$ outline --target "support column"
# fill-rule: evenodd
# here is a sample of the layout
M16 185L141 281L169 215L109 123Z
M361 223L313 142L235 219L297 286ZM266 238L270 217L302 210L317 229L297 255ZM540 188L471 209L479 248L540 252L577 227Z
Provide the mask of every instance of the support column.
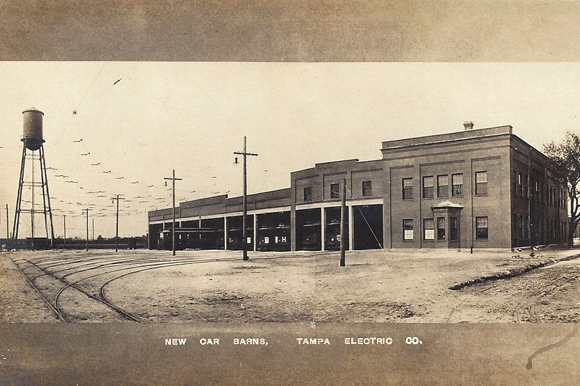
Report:
M296 210L295 206L292 206L291 209L290 230L291 251L293 251L293 252L297 250L297 227L296 214Z
M348 212L349 232L349 251L355 250L354 249L354 208L351 204L351 206L348 206Z
M228 230L227 217L224 216L223 221L224 219L224 250L227 250L228 248Z
M257 214L254 214L253 217L254 221L253 222L253 250L254 252L257 251L257 241L258 223L258 218Z
M326 248L325 243L325 238L326 218L325 209L323 206L321 209L321 249L323 252Z

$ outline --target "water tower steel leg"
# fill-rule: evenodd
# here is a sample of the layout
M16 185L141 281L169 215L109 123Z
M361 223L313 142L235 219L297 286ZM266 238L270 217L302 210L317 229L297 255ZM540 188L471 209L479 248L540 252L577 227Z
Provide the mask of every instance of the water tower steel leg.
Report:
M43 200L43 209L45 228L47 238L49 237L49 233L47 216L46 205L46 200L45 183L46 181L44 173L44 166L42 160L42 147L40 147L39 150L39 155L38 160L40 165L41 185L42 194Z
M26 153L26 147L27 146L23 145L23 149L19 182L17 197L15 208L15 215L14 220L12 237L15 242L18 238L19 220L20 222L21 205L23 185L24 173Z
M51 248L54 248L54 229L52 213L49 190L47 171L44 150L43 145L39 149L41 153L41 161L42 169L44 172L44 184L46 189L46 193L48 209L48 213L50 228ZM45 206L45 221L47 212ZM47 230L47 238L48 236L48 228Z

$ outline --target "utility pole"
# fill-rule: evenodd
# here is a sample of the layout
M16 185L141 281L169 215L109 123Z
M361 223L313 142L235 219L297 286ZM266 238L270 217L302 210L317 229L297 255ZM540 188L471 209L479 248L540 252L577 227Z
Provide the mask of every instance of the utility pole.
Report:
M243 255L243 260L245 261L249 260L247 252L247 219L246 221L247 213L247 156L259 156L255 153L251 153L247 152L246 145L246 136L244 136L244 143L243 152L234 152L234 154L239 155L243 155L243 204L242 235L243 243L242 241ZM237 156L235 160L237 164ZM257 240L253 240L255 244Z
M63 244L63 249L66 249L66 215L63 215L63 229L64 233Z
M172 253L174 257L176 253L175 240L175 215L176 217L175 210L175 200L176 202L175 196L176 198L175 191L175 181L179 180L183 180L180 178L176 178L175 175L175 170L173 170L173 176L170 178L163 178L166 180L171 180L173 185L172 189L173 193L173 206L172 227Z
M83 215L84 214L86 214L86 251L90 250L89 249L89 211L92 209L86 208L82 210Z
M95 245L94 229L94 218L90 219L92 220L92 239L93 249Z
M9 208L7 203L6 205L6 239L7 251L9 248L8 249L9 232Z
M345 235L346 228L345 224L346 214L346 179L343 179L342 182L341 202L340 229L340 266L345 268L345 245L346 233Z
M117 206L116 207L116 228L115 247L115 251L118 252L118 237L119 229L119 200L121 200L125 198L121 198L119 194L117 194L116 197L111 198L113 203L116 199Z

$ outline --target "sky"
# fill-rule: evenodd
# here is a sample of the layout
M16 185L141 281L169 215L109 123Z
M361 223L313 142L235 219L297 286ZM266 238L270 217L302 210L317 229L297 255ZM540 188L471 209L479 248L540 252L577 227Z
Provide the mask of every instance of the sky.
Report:
M85 237L87 220L80 211L90 206L90 234L93 220L95 236L112 237L115 233L115 207L110 198L118 194L125 198L120 204L119 236L145 235L147 231L147 211L171 207L171 184L165 186L164 178L177 171L176 198L178 202L220 194L240 195L242 191L242 166L234 164L234 152L243 149L243 137L247 136L248 151L260 154L248 159L248 193L290 187L290 171L312 167L315 163L352 158L368 160L381 158L381 141L460 131L465 121L473 121L476 128L512 125L515 134L541 150L544 143L563 140L565 130L580 131L580 63L274 63L180 62L0 62L0 139L0 206L9 205L9 217L13 222L22 149L22 111L33 106L44 112L44 145L56 237L62 235L65 214L68 237ZM22 213L19 237L31 234L30 215ZM35 234L45 234L42 216L36 216ZM0 234L6 235L5 210L0 215ZM31 201L31 190L25 189L22 200ZM30 164L27 160L26 180L30 180ZM31 206L30 202L23 202L23 209ZM38 189L35 200L41 202Z

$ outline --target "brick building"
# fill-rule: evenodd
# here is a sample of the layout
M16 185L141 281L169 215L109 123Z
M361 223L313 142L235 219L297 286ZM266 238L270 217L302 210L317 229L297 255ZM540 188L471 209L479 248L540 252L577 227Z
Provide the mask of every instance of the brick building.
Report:
M333 250L339 247L341 180L346 179L347 249L400 248L511 248L523 246L566 242L567 217L565 187L561 186L547 167L546 157L514 134L511 126L473 129L473 123L467 123L461 132L382 142L382 159L360 162L356 159L314 164L313 168L292 172L290 188L248 195L248 245L250 250ZM225 249L242 249L242 198L221 195L182 203L176 209L176 248ZM172 208L149 212L149 243L151 249L170 248Z

